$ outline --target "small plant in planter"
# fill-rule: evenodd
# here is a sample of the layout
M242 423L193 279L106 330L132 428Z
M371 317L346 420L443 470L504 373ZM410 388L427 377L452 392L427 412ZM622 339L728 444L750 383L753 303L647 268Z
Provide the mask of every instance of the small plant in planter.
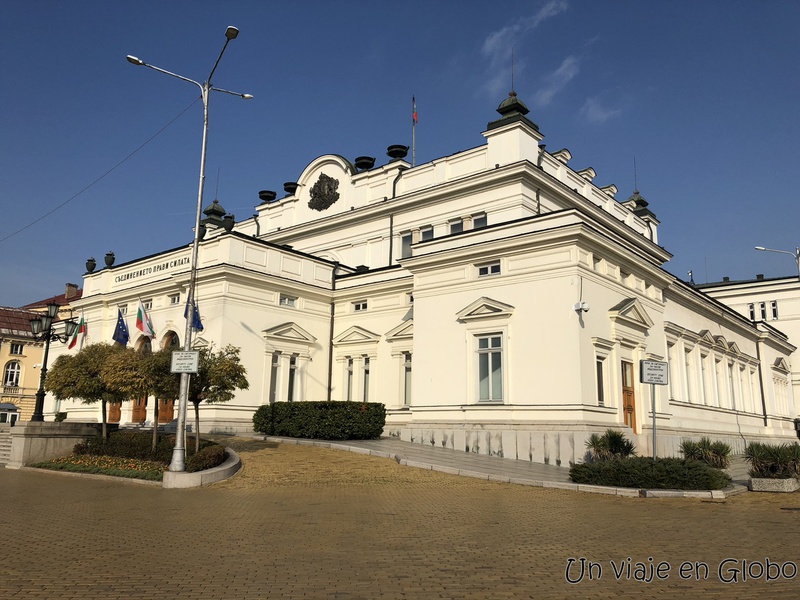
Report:
M794 491L800 488L800 483L797 479L800 475L800 446L787 444L773 445L754 442L747 446L745 453L745 459L750 463L751 489L755 491Z
M613 458L625 458L636 455L635 446L631 441L627 439L623 433L609 428L603 435L592 434L586 442L586 446L590 453L591 459L595 461L609 460Z
M682 441L680 449L686 460L699 460L715 468L724 469L728 467L730 463L731 446L722 442L712 442L708 437L703 437L699 441L687 440Z

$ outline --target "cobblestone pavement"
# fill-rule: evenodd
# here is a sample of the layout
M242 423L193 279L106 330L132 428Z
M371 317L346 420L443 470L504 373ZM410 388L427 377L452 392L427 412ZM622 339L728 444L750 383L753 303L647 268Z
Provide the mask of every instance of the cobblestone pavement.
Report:
M239 451L245 466L235 478L206 488L167 490L152 485L34 471L0 469L0 549L0 598L96 599L417 598L709 598L800 598L800 494L746 494L723 500L625 498L512 485L399 466L392 460L327 449L238 439L227 442ZM660 579L637 581L636 562L644 563L646 576L661 562ZM768 558L770 574L779 578L769 582L759 570ZM747 581L731 579L747 560ZM580 557L591 561L578 584L566 581L580 579ZM567 574L568 559L578 559Z

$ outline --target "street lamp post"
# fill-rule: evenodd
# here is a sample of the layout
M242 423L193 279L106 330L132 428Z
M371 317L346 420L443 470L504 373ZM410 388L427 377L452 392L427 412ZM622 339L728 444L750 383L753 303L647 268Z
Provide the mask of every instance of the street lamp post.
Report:
M200 168L195 224L190 269L190 280L187 295L187 303L184 351L191 351L195 305L195 293L197 274L197 264L201 234L201 224L208 130L209 99L210 91L216 91L238 96L244 99L252 99L253 95L240 93L212 86L211 80L229 42L237 37L239 32L237 28L228 26L225 33L226 41L206 81L202 83L146 63L140 59L130 55L126 57L129 62L138 66L143 66L193 84L200 88L204 114ZM181 373L176 439L171 462L169 467L170 471L185 471L185 445L186 433L185 428L190 376L188 373Z
M788 254L794 258L797 266L798 272L798 278L800 281L800 247L796 247L794 252L785 250L780 250L767 248L760 246L756 246L754 250Z
M43 412L45 393L44 387L47 371L47 365L50 341L59 341L64 343L73 335L78 324L72 319L64 320L65 333L60 335L53 331L54 321L57 316L60 305L50 302L47 306L47 312L39 317L30 320L30 325L34 338L38 341L44 340L45 346L40 376L39 388L36 394L35 406L31 422L44 422Z

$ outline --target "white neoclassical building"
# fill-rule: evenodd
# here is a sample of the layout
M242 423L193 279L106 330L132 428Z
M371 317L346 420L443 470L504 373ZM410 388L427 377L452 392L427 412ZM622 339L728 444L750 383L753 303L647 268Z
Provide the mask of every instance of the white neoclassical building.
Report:
M742 448L744 440L769 439L792 440L798 411L790 383L792 343L768 323L756 323L670 275L661 266L672 257L658 242L658 220L637 191L627 201L616 200L616 186L597 187L593 168L573 169L569 151L546 152L538 126L526 117L527 107L512 93L498 108L501 117L487 125L484 145L413 167L405 159L405 147L389 147L389 162L377 165L367 157L321 156L309 164L282 198L265 191L255 217L224 227L211 207L208 231L200 245L197 297L204 327L197 344L240 346L251 386L228 404L202 407L203 430L250 431L253 411L262 403L325 399L384 402L388 410L386 434L421 443L555 464L582 458L587 436L610 427L625 429L643 453L651 452L651 386L639 382L640 359L669 361L670 385L654 388L659 454L674 453L681 438L708 435ZM119 308L126 312L133 345L180 345L190 257L189 245L85 274L83 297L74 303L90 323L87 343L111 340ZM150 422L153 400L125 404L113 417L123 423ZM138 300L148 306L157 334L152 342L133 327ZM75 402L48 407L68 412L69 420L97 420L100 409ZM171 419L169 400L160 411Z

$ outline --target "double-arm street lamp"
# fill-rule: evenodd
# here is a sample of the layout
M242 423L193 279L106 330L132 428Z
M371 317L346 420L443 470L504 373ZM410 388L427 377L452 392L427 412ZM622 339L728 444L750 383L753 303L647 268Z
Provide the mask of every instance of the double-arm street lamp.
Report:
M796 248L794 252L789 251L785 250L780 250L767 248L760 246L756 246L754 250L788 254L794 258L797 266L798 272L798 279L800 279L800 247Z
M34 337L38 341L45 341L45 346L40 376L39 388L36 395L35 406L31 421L36 422L44 421L43 411L45 394L44 385L47 372L47 365L50 341L58 341L65 343L74 334L77 324L73 319L63 320L65 330L64 334L60 335L54 331L55 321L59 311L60 305L55 303L48 303L47 312L36 318L30 320L30 327Z
M196 85L200 90L203 103L204 114L199 183L198 190L196 213L190 270L190 279L187 296L186 324L184 338L184 351L190 351L192 342L192 329L196 307L195 298L199 244L201 237L201 224L208 129L209 97L211 90L233 95L245 99L252 99L252 95L232 91L212 86L211 80L229 42L237 37L239 32L237 28L228 26L225 33L226 41L206 81L202 83L146 63L137 57L128 55L127 60L134 65L147 67L159 72ZM181 373L176 439L170 467L170 471L185 471L185 428L189 386L189 373Z

